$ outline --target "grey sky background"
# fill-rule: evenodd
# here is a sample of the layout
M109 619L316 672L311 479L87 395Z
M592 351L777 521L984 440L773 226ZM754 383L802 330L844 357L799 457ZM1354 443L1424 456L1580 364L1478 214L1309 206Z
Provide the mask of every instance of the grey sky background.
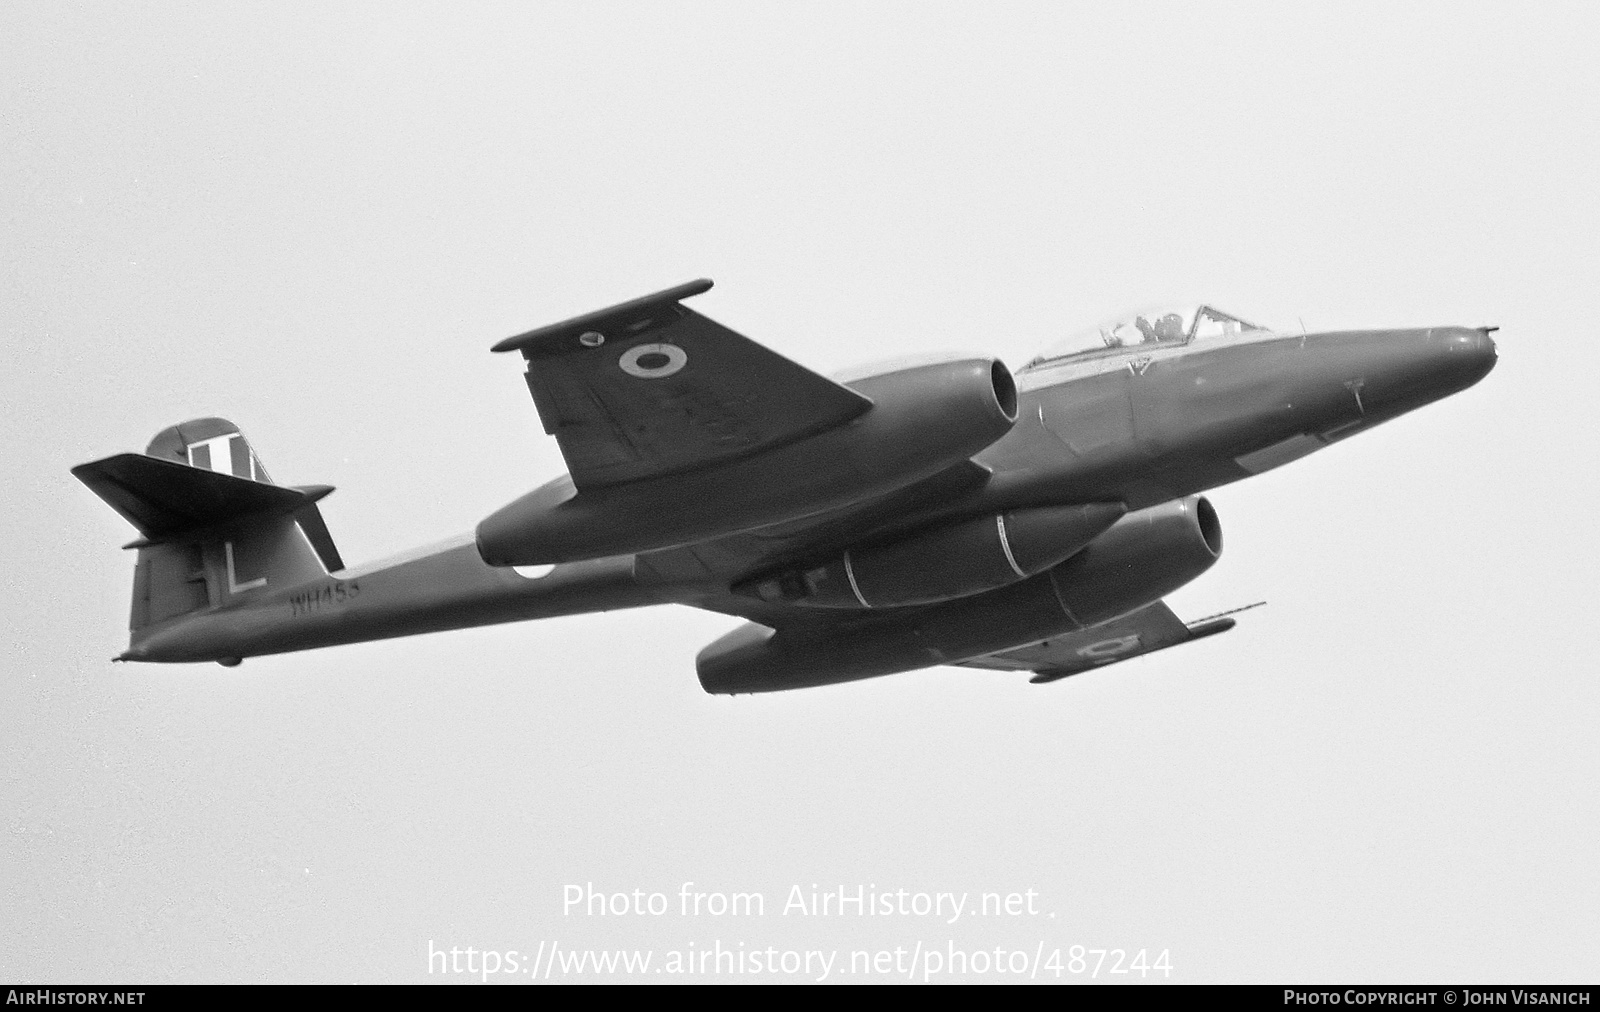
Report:
M9 5L0 11L0 313L5 356L0 609L0 979L39 981L428 981L427 943L530 952L547 939L568 947L908 947L1169 949L1174 981L1588 981L1600 974L1600 701L1593 636L1600 115L1597 17L1586 6L1135 5ZM1134 303L1193 297L1283 329L1498 323L1501 365L1477 388L1283 469L1212 493L1228 539L1222 562L1170 601L1185 619L1268 598L1229 635L1043 688L1009 674L938 669L827 689L730 700L701 693L693 653L734 621L680 607L591 616L250 660L238 669L109 665L125 641L132 532L67 472L186 418L218 413L239 423L279 482L339 485L323 509L347 561L359 562L454 534L562 468L511 358L486 351L503 336L702 275L719 284L694 307L820 372L941 348L996 353L1015 366L1068 331ZM780 913L791 885L937 891L1038 891L1037 917L814 919ZM676 894L687 880L698 889L764 893L765 918L563 916L563 885Z

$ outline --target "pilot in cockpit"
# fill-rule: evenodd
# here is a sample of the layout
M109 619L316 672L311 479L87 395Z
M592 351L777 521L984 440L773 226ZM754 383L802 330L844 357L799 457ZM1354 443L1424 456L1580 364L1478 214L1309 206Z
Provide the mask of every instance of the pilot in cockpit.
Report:
M1182 318L1178 314L1168 313L1157 320L1153 325L1143 316L1138 317L1135 324L1143 336L1142 343L1154 343L1182 341L1184 337Z

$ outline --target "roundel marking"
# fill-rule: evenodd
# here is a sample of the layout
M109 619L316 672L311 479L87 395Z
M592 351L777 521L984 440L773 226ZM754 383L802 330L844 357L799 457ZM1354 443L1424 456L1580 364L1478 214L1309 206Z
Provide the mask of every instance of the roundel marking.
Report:
M619 367L626 373L635 377L645 379L663 378L674 374L681 370L687 362L688 356L682 348L670 343L651 343L636 346L623 353L618 360Z
M1126 636L1104 640L1083 647L1076 651L1079 656L1092 660L1110 659L1138 648L1142 645L1138 634L1131 634Z

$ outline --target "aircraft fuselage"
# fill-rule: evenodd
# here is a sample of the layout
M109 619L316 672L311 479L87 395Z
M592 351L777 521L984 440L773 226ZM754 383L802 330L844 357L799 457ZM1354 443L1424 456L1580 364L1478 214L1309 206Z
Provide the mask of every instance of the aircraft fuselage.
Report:
M857 532L867 541L881 540L949 518L1030 506L1121 502L1134 512L1268 470L1476 383L1495 364L1495 346L1485 329L1442 327L1291 335L1257 331L1187 344L1120 347L1027 366L1017 374L1017 423L973 459L993 473L977 487L914 504ZM470 537L389 562L343 570L290 587L270 588L231 605L188 614L141 629L122 660L234 662L238 658L431 631L671 602L693 603L724 595L752 570L717 572L713 566L697 578L665 577L629 554L565 563L534 573L487 565Z

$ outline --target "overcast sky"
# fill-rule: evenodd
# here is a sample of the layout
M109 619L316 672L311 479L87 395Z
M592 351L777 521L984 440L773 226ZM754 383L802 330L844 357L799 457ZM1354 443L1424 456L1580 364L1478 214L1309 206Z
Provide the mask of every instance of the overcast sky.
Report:
M1162 5L968 4L13 5L0 9L0 315L5 357L0 566L0 979L24 981L430 981L428 947L569 948L852 950L1117 948L1169 954L1173 981L1572 981L1600 977L1600 701L1594 637L1600 102L1597 18L1586 5ZM1265 598L1229 635L1041 688L1014 674L937 669L825 689L730 700L701 692L692 657L735 620L673 607L451 633L246 661L242 667L110 665L126 642L132 530L67 473L75 463L142 446L166 424L215 413L238 422L278 481L338 485L323 509L346 560L356 563L457 533L564 467L498 338L703 275L718 283L694 308L819 371L944 348L1024 360L1078 326L1153 299L1201 299L1280 329L1499 324L1501 364L1479 387L1282 469L1214 492L1228 547L1215 569L1169 601L1186 620ZM811 918L782 911L794 885L827 890L1038 894L1035 915ZM566 885L670 896L664 916L564 914ZM682 916L683 886L764 895L765 917Z

